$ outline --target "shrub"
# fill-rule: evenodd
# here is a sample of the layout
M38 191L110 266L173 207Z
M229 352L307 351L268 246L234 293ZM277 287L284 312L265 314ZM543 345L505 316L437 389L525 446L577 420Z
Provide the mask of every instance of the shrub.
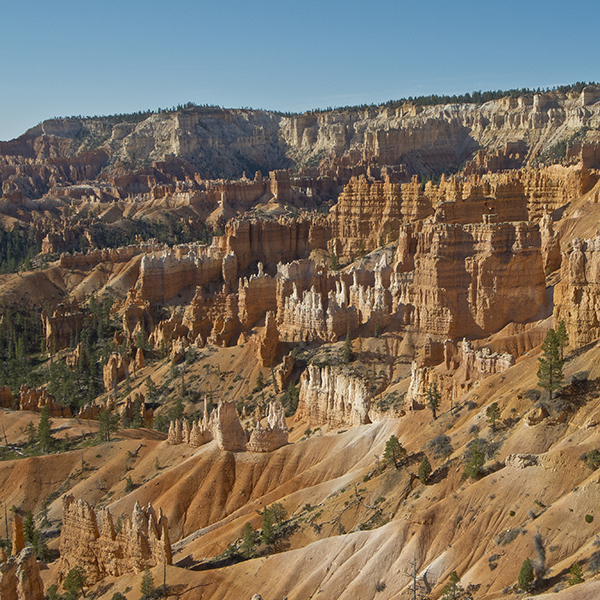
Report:
M533 566L530 559L526 558L523 562L518 576L518 587L522 590L528 592L534 579L534 573Z
M575 562L570 569L571 577L568 582L569 586L577 585L584 582L581 566L580 566L579 562Z
M427 447L433 452L434 458L438 458L442 457L446 458L452 454L453 448L451 442L450 437L444 434L440 434L428 442Z
M586 514L585 517L585 522L588 523L588 524L593 522L593 516L589 514Z

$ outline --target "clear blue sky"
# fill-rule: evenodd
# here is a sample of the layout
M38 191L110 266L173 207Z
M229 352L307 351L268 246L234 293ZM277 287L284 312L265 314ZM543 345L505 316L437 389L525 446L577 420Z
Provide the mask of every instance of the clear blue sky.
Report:
M546 1L436 0L302 1L240 0L103 0L0 0L2 35L0 39L0 140L12 139L42 120L56 116L107 114L169 107L190 101L225 106L300 111L321 107L380 102L415 95L464 93L478 90L541 87L600 79L599 1L595 0Z

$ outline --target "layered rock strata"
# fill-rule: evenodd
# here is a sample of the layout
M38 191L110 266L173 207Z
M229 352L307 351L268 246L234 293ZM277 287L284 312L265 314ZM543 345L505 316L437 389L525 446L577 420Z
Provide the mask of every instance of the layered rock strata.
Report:
M405 226L400 239L395 267L398 272L391 277L392 311L403 311L403 323L412 325L420 331L453 338L459 335L482 337L499 330L509 322L524 322L533 318L544 305L546 296L540 234L538 227L530 223L485 223L474 225L427 224L417 227Z

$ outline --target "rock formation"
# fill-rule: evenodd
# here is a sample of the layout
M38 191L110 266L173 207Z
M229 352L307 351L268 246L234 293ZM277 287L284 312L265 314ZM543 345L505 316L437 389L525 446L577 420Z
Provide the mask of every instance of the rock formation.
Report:
M25 547L24 532L23 522L21 516L15 512L13 519L12 532L12 555L15 556L19 554Z
M288 442L288 431L285 419L285 410L279 401L268 404L267 411L267 426L264 428L258 420L256 425L250 436L247 449L252 452L271 452L287 444Z
M44 587L40 572L39 566L32 548L28 547L15 554L7 560L0 562L0 597L3 600L44 600Z
M117 353L112 353L103 369L103 380L105 388L107 391L111 392L118 383L126 379L128 372L129 360Z
M568 331L570 345L578 347L600 338L600 303L599 299L600 283L600 236L593 239L583 241L578 238L573 239L571 248L562 255L561 280L555 287L554 294L554 322L555 328L563 319Z
M266 315L265 327L263 332L259 339L258 354L259 361L262 367L268 367L272 366L277 355L279 343L279 333L277 327L275 312L268 311Z
M42 311L42 322L45 330L46 348L48 352L54 352L69 347L76 331L81 331L85 320L89 318L89 315L79 309L78 302L74 299L71 303L67 302L60 305L49 315L46 310Z
M77 500L71 495L66 495L62 500L63 521L60 540L60 570L64 574L77 565L85 569L89 583L94 583L108 576L117 577L124 573L131 572L137 573L143 571L146 566L151 567L164 562L171 564L171 546L169 538L167 517L163 514L161 509L156 513L150 504L144 509L136 502L131 519L126 517L119 531L115 529L110 511L106 507L102 512L100 532L94 509L84 500Z
M332 237L329 247L331 252L345 260L351 260L367 253L384 244L397 238L399 225L402 221L400 189L399 184L391 182L389 178L384 181L376 181L371 183L363 176L359 178L352 178L338 198L338 202L331 210L329 217L332 229Z
M404 226L397 252L396 273L392 275L391 291L393 311L401 311L403 322L412 325L420 331L453 338L459 335L482 337L500 329L509 322L524 322L534 317L545 304L545 285L539 229L535 225L522 222L514 223L489 223L471 225L426 224L420 227ZM403 272L413 266L415 271Z
M363 380L346 373L327 366L321 368L315 365L309 365L307 370L302 374L298 408L296 414L296 421L307 421L311 426L327 424L331 427L336 427L344 425L355 426L369 423L369 411L371 400L371 396Z
M61 406L49 392L46 387L33 388L29 388L24 383L19 390L18 402L20 410L27 410L40 412L44 406L48 407L50 416L58 418L68 418L72 416L69 408Z

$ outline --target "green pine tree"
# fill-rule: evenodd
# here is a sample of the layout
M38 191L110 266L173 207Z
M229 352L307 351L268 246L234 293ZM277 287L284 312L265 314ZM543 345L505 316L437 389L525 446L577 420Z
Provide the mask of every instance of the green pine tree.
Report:
M397 469L399 469L404 459L406 458L407 452L400 443L398 439L395 435L392 435L387 442L383 456L383 462L387 464L392 465Z
M77 565L68 572L65 578L63 586L69 593L71 598L78 598L80 593L85 596L84 588L87 584L87 576L83 566Z
M275 530L273 520L273 514L269 508L265 507L262 514L262 531L261 540L263 544L268 545L272 544L275 540Z
M460 585L460 579L456 571L453 571L449 578L449 583L443 588L442 593L442 600L457 600L462 595L463 589Z
M497 402L495 402L489 406L486 411L487 421L492 431L496 431L496 422L500 419L501 413L500 409Z
M152 596L155 589L153 577L150 571L148 566L146 566L145 569L140 588L140 591L143 599L149 598Z
M352 358L351 337L350 323L348 322L347 328L347 332L343 350L343 355L342 357L344 364L349 364Z
M550 329L541 347L543 356L538 359L539 365L537 376L538 376L538 386L548 391L550 399L552 399L554 390L560 389L564 378L563 372L564 360L561 359L560 348L560 339L556 332L552 329Z
M110 441L111 433L115 433L118 431L119 423L119 419L118 415L105 408L100 411L98 418L98 424L99 422L98 434L101 441Z
M530 588L532 583L534 580L534 571L532 563L530 559L526 558L523 562L518 576L518 587L522 590L527 592Z
M437 418L437 410L439 406L441 399L441 395L437 386L437 382L433 381L429 386L426 393L427 406L430 408L434 420L438 419Z
M430 462L425 454L419 466L418 474L419 480L420 478L421 483L426 484L432 472L432 468Z
M49 407L44 406L41 411L40 420L38 426L38 438L42 451L46 452L50 451L55 441L52 435L52 421L50 417Z
M465 454L467 461L463 474L463 478L479 479L484 475L483 466L485 463L485 455L482 449L479 437L475 435L474 440L469 445Z
M568 582L569 586L577 585L577 584L585 582L584 581L582 570L579 562L575 562L570 569L571 577Z
M256 543L256 534L251 524L247 522L244 527L242 542L240 548L242 555L246 558L250 558L253 554Z

